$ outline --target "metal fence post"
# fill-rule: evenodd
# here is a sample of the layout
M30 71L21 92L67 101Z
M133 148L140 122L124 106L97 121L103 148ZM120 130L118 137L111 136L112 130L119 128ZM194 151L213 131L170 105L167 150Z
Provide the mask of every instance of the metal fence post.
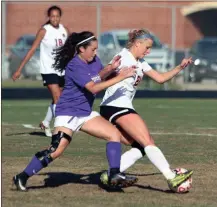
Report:
M1 58L2 62L1 64L2 72L2 79L7 79L9 75L8 66L8 62L6 58L6 28L7 30L6 23L6 8L7 10L6 5L8 3L3 1L2 4L2 42L1 46L2 56L2 60Z
M97 35L98 40L101 32L101 3L97 3L96 7L97 11L96 19L96 23L97 29L96 27Z

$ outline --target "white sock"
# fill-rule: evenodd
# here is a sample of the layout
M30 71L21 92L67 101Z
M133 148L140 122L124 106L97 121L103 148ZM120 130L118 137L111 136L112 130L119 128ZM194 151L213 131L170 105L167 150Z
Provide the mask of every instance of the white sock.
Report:
M55 114L56 104L53 104L52 107L53 119L55 116Z
M43 125L44 123L45 127L49 127L50 125L50 123L54 117L53 109L53 107L55 112L55 110L56 104L50 104L50 106L49 106L44 120L43 121Z
M164 176L167 179L173 179L175 177L175 173L171 170L169 164L166 159L165 157L159 148L155 146L149 145L144 148L147 156L151 162L155 165Z
M133 148L124 153L121 157L120 168L120 172L123 172L130 167L138 160L143 157L143 156L140 150L136 148Z

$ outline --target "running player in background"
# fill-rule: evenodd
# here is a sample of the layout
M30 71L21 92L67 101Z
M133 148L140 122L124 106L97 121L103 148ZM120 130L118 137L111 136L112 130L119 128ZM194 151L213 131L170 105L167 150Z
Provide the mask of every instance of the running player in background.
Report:
M55 49L60 48L58 47L63 46L69 34L69 30L60 23L62 12L61 8L57 6L53 6L48 9L47 13L49 20L40 28L38 32L31 48L28 52L17 70L13 75L13 81L17 80L20 76L21 72L25 65L30 59L39 45L40 43L40 72L42 76L43 81L43 85L47 87L52 96L52 102L48 108L46 115L44 119L40 124L41 129L45 130L45 136L51 137L52 135L50 127L50 122L55 116L55 108L63 87L64 85L64 73L62 73L55 71L52 65L54 64L54 57L53 53Z
M122 50L119 54L121 57L121 63L120 67L125 66L129 67L133 65L137 67L135 76L126 79L106 89L105 94L101 103L100 110L101 115L112 123L117 126L117 127L125 138L128 139L128 145L132 144L132 149L124 153L121 158L121 166L120 171L123 172L146 154L149 159L159 170L164 176L170 186L175 187L179 185L192 175L193 171L188 171L184 174L176 175L170 168L170 166L160 149L155 145L154 141L150 135L150 133L146 124L143 120L137 113L134 108L132 102L136 92L137 86L141 81L145 74L158 83L163 83L171 79L187 66L192 63L192 58L183 59L181 63L173 69L164 73L160 73L152 69L146 61L141 62L145 55L150 53L153 42L152 37L149 31L141 29L142 30L134 30L129 33L129 39L127 47Z
M106 88L127 78L135 75L135 68L131 67L131 68L126 67L121 70L117 76L106 81L103 81L109 73L115 70L120 64L120 57L116 57L111 64L107 66L103 69L100 59L96 55L98 44L97 40L93 33L88 31L86 31L79 33L72 33L67 40L65 44L56 51L55 66L60 72L65 71L65 86L61 95L57 103L56 112L56 116L54 126L54 132L52 138L51 144L47 149L37 152L25 169L20 173L13 177L13 181L17 189L21 191L27 191L26 185L28 178L32 176L48 165L62 154L70 143L73 134L80 130L90 135L107 140L106 153L109 165L109 184L120 187L130 185L136 181L137 179L133 177L126 176L120 173L121 146L120 142L122 138L121 133L108 121L101 117L99 113L92 110L92 108L96 93L100 92Z

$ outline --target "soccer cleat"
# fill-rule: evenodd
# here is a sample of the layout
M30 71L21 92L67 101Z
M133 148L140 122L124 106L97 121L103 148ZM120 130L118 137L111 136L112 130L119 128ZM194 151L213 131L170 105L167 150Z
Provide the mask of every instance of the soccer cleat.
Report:
M122 173L119 173L115 174L111 176L108 177L108 185L111 187L126 187L131 186L137 182L138 180L138 178L131 176L127 176Z
M26 180L22 180L20 176L19 175L15 175L13 178L13 184L17 187L15 188L19 191L27 191L26 184Z
M180 185L188 179L190 178L193 173L193 172L194 171L190 170L183 173L179 174L176 174L175 178L171 179L170 179L167 181L169 186L173 188L175 188Z
M46 136L48 137L52 137L52 133L50 127L48 126L47 128L43 123L42 121L39 125L39 127L43 130L44 130Z

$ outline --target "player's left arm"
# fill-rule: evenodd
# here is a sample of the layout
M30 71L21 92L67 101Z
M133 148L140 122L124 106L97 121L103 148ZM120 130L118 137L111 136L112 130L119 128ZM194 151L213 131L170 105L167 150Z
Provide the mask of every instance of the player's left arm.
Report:
M175 76L182 70L187 67L187 66L193 62L192 59L193 58L185 58L187 59L183 59L181 63L173 69L169 71L164 73L160 73L153 69L147 70L148 71L143 71L145 75L149 76L152 79L157 82L161 84L166 82L173 78Z

